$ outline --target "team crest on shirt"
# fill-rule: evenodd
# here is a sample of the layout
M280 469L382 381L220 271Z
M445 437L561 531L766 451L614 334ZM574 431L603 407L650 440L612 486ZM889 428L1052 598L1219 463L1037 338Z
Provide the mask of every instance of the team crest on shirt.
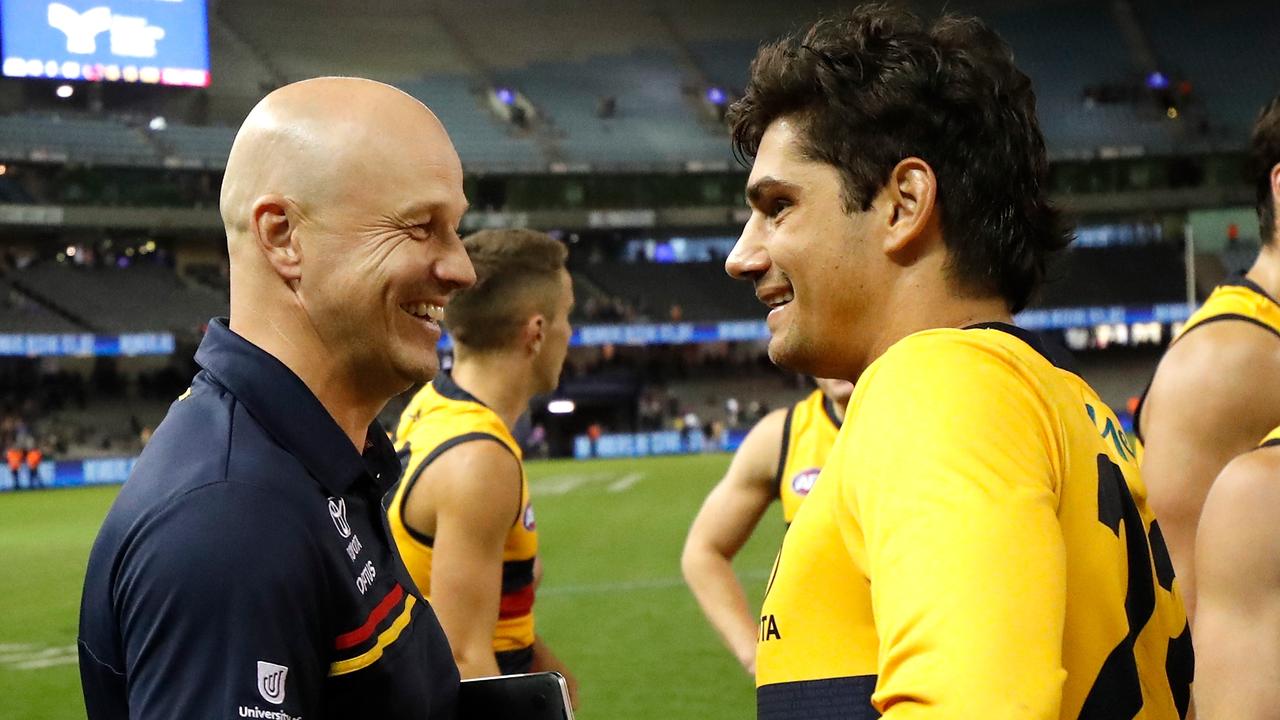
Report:
M289 667L263 661L257 661L257 682L259 693L265 701L278 705L283 704L285 697L285 685Z
M807 496L811 491L820 473L821 468L809 468L798 473L794 476L791 482L791 488L796 495L803 496Z
M535 530L536 524L534 511L532 504L528 504L523 512L522 523L526 530L531 531Z
M335 526L342 538L349 538L352 533L347 518L346 513L345 498L338 498L330 497L328 500L328 509Z

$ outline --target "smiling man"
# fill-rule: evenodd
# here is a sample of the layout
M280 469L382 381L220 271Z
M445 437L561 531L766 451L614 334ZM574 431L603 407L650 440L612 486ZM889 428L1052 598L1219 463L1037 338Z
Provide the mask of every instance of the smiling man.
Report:
M245 119L228 159L220 202L230 253L231 319L214 319L195 356L202 370L156 431L103 524L90 556L80 615L80 667L88 718L196 717L317 718L452 718L459 676L441 627L405 572L383 523L380 499L400 474L394 450L374 418L391 397L436 375L440 309L454 292L474 283L474 272L455 229L466 209L460 162L443 127L424 105L387 85L351 78L324 78L289 85L268 95Z
M1191 672L1190 634L1163 540L1146 504L1136 462L1115 417L1083 380L1034 336L1009 323L1043 278L1047 257L1068 242L1045 196L1046 160L1029 79L1017 69L1003 40L974 18L944 17L929 26L907 12L870 4L760 50L746 92L730 113L736 148L754 161L746 192L753 212L725 267L732 275L752 281L769 307L770 358L793 371L857 381L840 434L810 495L796 514L769 582L758 631L757 692L759 718L948 718L1177 718L1187 710Z

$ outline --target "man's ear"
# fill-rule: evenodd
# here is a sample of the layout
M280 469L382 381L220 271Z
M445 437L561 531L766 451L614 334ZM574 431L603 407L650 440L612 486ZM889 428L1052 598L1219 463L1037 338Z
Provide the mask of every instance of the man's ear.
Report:
M924 160L914 157L908 157L899 162L891 171L888 181L882 191L882 200L889 204L887 216L888 227L884 237L883 251L888 255L915 255L921 250L919 241L936 218L938 181L934 171Z
M545 327L545 317L541 314L535 314L526 321L524 328L525 345L531 355L536 355L541 351L545 337L544 329Z
M301 279L301 248L295 233L296 228L290 213L291 208L287 199L280 195L270 194L256 199L251 210L252 232L260 251L281 278L291 285Z

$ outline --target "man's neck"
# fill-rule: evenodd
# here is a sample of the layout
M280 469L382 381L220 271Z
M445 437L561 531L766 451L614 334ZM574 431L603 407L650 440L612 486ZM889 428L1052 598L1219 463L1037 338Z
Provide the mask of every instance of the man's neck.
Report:
M243 309L247 307L264 307L257 303L236 303L233 297L230 326L231 330L280 361L304 383L359 452L363 453L367 440L368 429L389 398L370 394L366 383L332 362L333 354L326 350L310 324L279 314L268 315Z
M527 360L515 353L496 352L481 354L461 354L456 357L452 375L457 384L495 412L509 429L513 429L518 419L526 410L534 394L531 371Z
M945 328L963 328L978 324L995 322L1012 324L1013 319L1004 300L998 297L974 298L940 297L931 299L917 296L914 300L908 295L898 304L890 306L877 341L872 344L866 366L882 355L894 344L912 334L930 329ZM864 364L852 377L857 377L867 368Z
M1263 289L1270 297L1280 299L1280 247L1276 247L1279 240L1275 240L1271 243L1263 246L1258 257L1246 274L1247 278Z

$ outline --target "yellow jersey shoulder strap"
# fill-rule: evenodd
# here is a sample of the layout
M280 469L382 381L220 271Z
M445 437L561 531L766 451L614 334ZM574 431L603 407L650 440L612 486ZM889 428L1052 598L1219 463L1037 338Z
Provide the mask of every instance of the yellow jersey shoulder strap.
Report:
M1254 282L1243 276L1216 287L1204 304L1189 318L1174 342L1184 336L1190 331L1207 323L1226 320L1240 320L1257 325L1280 337L1280 303Z
M527 497L527 487L524 479L522 450L502 419L491 409L453 381L450 375L443 373L416 394L402 415L395 436L395 445L403 465L402 478L390 510L401 511L403 502L427 466L447 451L466 442L485 440L496 442L509 451L521 465L521 503L512 524L519 523ZM415 532L406 525L405 529L421 541L430 544L431 540Z
M1217 286L1201 306L1192 314L1179 332L1170 343L1170 347L1195 329L1211 323L1230 320L1247 322L1263 328L1280 338L1280 303L1254 282L1245 277L1241 276ZM1134 434L1141 444L1141 415L1154 375L1140 396L1133 418Z

